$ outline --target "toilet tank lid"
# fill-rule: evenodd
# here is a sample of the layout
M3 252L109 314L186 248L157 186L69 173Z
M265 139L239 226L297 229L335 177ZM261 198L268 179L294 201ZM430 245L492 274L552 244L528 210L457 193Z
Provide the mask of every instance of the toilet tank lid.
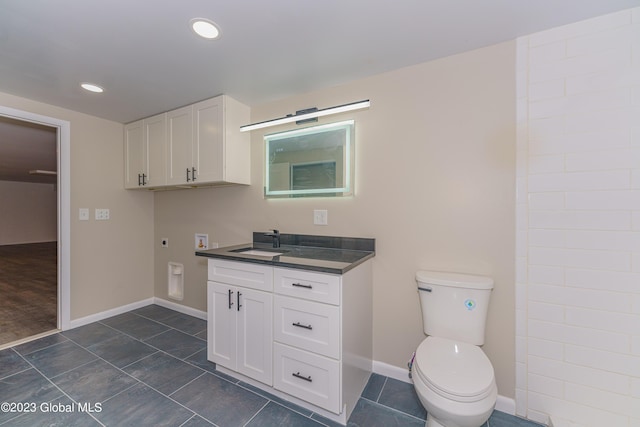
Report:
M455 287L478 289L492 289L494 283L492 278L484 276L464 274L448 272L430 271L423 270L416 273L416 281L419 283Z

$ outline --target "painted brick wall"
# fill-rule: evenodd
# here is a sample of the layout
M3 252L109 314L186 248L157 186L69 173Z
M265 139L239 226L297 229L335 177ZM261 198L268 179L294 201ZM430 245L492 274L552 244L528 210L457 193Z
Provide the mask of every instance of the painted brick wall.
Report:
M596 426L640 427L640 7L519 38L517 44L517 109L518 131L517 163L516 376L516 414L557 427Z

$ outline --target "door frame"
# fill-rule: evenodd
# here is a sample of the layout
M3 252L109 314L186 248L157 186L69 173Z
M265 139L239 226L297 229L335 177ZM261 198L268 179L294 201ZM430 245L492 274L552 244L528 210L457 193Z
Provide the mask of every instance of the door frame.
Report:
M0 116L8 117L17 120L35 123L55 128L57 129L57 204L58 218L57 237L58 255L57 284L58 288L57 321L57 328L61 330L69 329L70 325L70 252L70 154L70 122L55 118L7 107L0 105Z

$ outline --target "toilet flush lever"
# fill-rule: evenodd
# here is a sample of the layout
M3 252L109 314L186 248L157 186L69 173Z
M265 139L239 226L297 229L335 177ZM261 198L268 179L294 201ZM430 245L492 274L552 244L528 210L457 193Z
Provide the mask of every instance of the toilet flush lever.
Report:
M419 291L432 292L432 289L431 288L419 287L418 286Z

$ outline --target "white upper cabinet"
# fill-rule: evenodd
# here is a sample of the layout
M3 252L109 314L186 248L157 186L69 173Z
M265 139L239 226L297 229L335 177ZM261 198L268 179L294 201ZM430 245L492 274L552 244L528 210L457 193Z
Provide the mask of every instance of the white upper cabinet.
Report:
M124 141L125 145L125 189L160 187L166 184L166 112L152 117L125 125Z
M136 125L149 121L159 116L130 124L125 126L125 188L152 188L178 186L200 186L230 184L250 184L250 136L239 132L240 126L250 121L250 111L248 107L225 95L220 96L164 113L164 127L162 132L152 122L147 126L142 125L142 131L147 133L142 136L143 146L154 147L162 145L163 151L162 158L157 152L141 153L136 144L139 137ZM136 164L140 162L139 157L147 158L148 170ZM161 161L164 173L162 177L158 168ZM146 179L146 184L138 185L138 174L142 183Z

